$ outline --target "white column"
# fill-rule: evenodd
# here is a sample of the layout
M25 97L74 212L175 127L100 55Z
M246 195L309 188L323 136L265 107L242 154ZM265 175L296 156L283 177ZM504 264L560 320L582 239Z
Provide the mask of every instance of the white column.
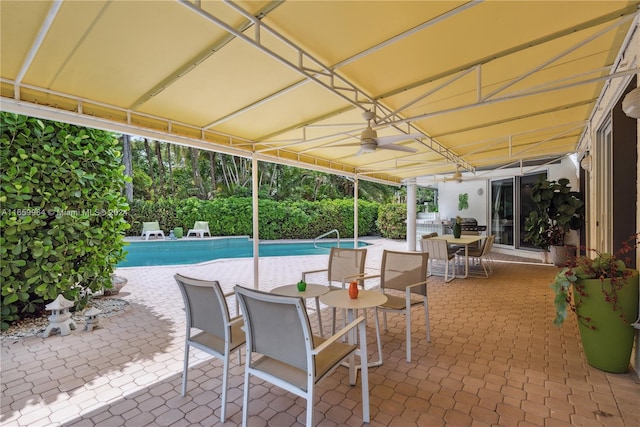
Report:
M406 201L407 205L407 230L406 234L407 244L407 249L410 251L416 251L416 231L417 209L417 191L415 178L412 178L405 181L407 189L407 197Z
M359 181L357 175L354 178L354 248L358 248L358 240L359 230L358 226L359 198Z
M252 189L253 233L253 249L254 257L253 255L254 267L254 288L259 290L259 219L258 196L258 188L259 184L258 179L258 160L255 154L252 157Z

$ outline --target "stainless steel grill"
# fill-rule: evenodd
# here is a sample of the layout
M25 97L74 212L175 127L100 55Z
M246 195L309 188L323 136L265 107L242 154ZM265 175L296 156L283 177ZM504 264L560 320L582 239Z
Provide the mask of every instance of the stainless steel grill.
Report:
M482 226L478 225L476 218L461 218L461 227L462 231L474 231L481 232L486 231L487 226ZM456 221L456 218L451 218L450 221L451 223L449 227L450 232L453 225Z

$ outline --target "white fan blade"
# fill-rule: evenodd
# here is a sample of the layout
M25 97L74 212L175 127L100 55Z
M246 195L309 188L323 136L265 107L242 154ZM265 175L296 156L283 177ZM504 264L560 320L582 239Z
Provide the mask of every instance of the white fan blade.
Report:
M418 133L416 134L407 134L401 135L385 136L376 138L376 143L377 141L378 146L387 145L395 142L406 141L412 139L424 137L424 135Z
M386 145L378 145L377 149L393 150L398 151L409 152L413 153L419 150L409 147L400 146L398 145L388 144Z

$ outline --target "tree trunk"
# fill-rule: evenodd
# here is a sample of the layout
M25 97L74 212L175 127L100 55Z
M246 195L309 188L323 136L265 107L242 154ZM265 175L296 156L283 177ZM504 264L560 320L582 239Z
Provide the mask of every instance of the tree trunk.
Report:
M210 198L214 198L214 197L216 190L216 174L215 170L216 162L216 153L214 152L209 152L210 176L211 174L211 194Z
M149 147L149 141L146 137L144 140L144 150L147 156L147 161L149 165L148 174L149 172L149 178L151 178L151 189L154 190L156 185L156 175L153 170L153 158L151 155L151 147Z
M227 193L230 194L232 193L234 186L233 184L236 183L236 179L234 179L232 167L228 164L233 164L234 159L233 156L226 155L222 159L221 165L222 167L223 175L227 189Z
M273 194L275 190L277 185L280 168L278 164L273 164L272 170L270 178L268 194Z
M202 180L199 170L198 160L199 156L199 150L190 146L189 151L191 160L192 172L193 177L194 185L198 194L197 195L200 199L204 199L206 197Z
M132 153L131 146L130 138L128 134L123 134L121 138L123 145L123 163L125 168L124 175L133 179ZM125 182L125 197L129 203L133 202L133 181L129 182Z
M156 140L155 143L155 150L158 163L158 167L159 189L159 193L164 196L165 192L165 170L161 152L160 142Z
M171 192L172 195L175 196L175 188L173 176L172 160L171 153L171 146L172 144L167 143L166 153L167 155L167 159L169 171L169 176Z

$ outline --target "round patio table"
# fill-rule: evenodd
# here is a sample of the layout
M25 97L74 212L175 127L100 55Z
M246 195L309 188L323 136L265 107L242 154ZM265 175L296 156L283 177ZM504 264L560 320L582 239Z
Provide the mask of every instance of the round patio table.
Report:
M347 310L347 323L353 322L355 316L355 312L359 309L365 309L379 306L385 303L388 299L386 295L378 291L364 290L359 290L357 298L353 299L349 297L349 290L335 290L327 293L320 296L320 301L328 306ZM379 324L377 314L374 314L375 320L377 344L379 358L377 361L368 363L369 367L378 366L382 364L382 357ZM350 340L355 343L355 337L350 335Z
M316 310L318 319L320 335L323 336L323 332L321 314L319 301L319 297L330 291L329 287L325 285L313 284L307 283L305 291L299 291L296 284L280 286L273 289L269 292L280 295L287 296L301 297L305 299L311 298L315 298Z

